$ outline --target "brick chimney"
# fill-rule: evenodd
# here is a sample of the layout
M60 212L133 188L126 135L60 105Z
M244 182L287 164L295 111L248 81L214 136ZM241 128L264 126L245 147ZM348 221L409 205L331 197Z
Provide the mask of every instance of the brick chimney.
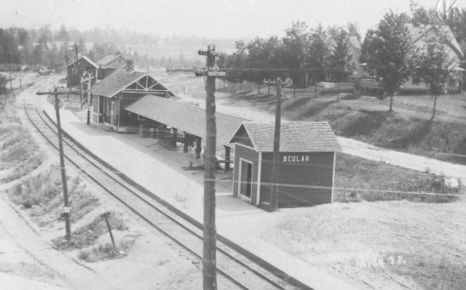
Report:
M134 67L133 60L127 60L126 63L126 70L128 73L134 71Z

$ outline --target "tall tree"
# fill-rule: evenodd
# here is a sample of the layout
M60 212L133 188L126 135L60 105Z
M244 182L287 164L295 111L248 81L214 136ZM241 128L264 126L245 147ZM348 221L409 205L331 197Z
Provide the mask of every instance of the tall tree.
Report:
M20 52L19 54L17 43L14 36L13 31L9 30L0 29L0 63L19 63L20 61Z
M391 11L384 15L383 19L378 24L377 30L368 34L369 39L362 44L368 46L363 49L368 67L374 72L380 81L380 84L385 92L382 97L390 97L389 112L393 111L393 98L399 91L400 87L409 77L411 73L415 54L415 50L410 37L408 29L406 25L409 19L405 14L397 14Z
M329 45L327 39L327 34L322 25L318 25L316 28L312 29L310 36L310 41L309 52L307 56L307 68L311 70L311 78L316 82L321 81L325 79L325 68L328 67Z
M452 62L448 54L445 50L445 45L439 43L435 41L431 41L428 45L427 49L418 58L416 69L416 73L426 84L429 88L429 91L434 100L431 120L435 118L437 104L437 100L440 95L444 94L447 83L450 76L449 67L451 66Z
M61 25L60 29L57 34L55 38L56 41L59 41L66 42L70 40L69 34L67 30L66 29L65 25Z
M333 45L331 52L328 57L328 61L329 65L333 72L334 80L338 82L344 81L348 75L349 51L349 37L347 32L343 28L339 28L331 34Z
M310 37L306 23L298 21L299 22L293 22L291 27L286 30L286 34L282 41L283 44L281 56L281 61L284 67L291 69L303 69L306 67L309 53ZM302 82L302 74L296 73L292 75L293 79L293 82L298 84Z

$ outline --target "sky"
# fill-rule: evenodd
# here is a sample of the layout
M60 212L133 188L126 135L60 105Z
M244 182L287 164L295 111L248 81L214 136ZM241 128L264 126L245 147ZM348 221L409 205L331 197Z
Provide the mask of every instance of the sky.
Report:
M0 0L0 27L40 27L49 23L53 29L57 29L62 25L83 30L98 27L111 27L119 30L138 31L160 36L193 36L215 38L240 38L267 37L273 35L282 35L285 30L294 21L304 21L311 27L321 23L324 27L333 25L344 26L349 22L357 23L362 35L368 29L375 26L384 14L390 9L397 11L409 11L410 0L248 0L102 0ZM430 8L436 6L438 0L416 0L420 5ZM466 7L466 0L458 0L458 7Z

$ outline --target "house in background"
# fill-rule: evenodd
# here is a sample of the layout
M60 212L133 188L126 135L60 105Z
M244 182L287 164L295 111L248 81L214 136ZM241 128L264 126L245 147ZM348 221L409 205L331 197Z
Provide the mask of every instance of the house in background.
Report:
M351 74L350 76L353 78L358 78L362 77L363 73L363 71L360 62L362 47L361 41L359 40L358 36L354 35L350 35L348 39L348 52L349 58L348 63L349 71Z
M408 24L408 30L413 43L419 54L426 53L430 43L442 43L451 63L449 67L450 76L446 90L450 92L458 92L462 90L463 70L461 64L464 57L464 53L454 36L450 28L446 25L441 25L437 26L431 25L420 25L416 26L412 24ZM414 73L411 78L406 83L401 86L401 90L406 92L413 91L427 91L428 89L426 85L420 81L420 80Z
M68 65L67 70L67 75L69 79L67 80L70 87L79 87L81 83L81 79L84 73L86 72L91 74L96 75L97 71L98 71L99 67L96 63L86 56L82 56L72 63Z
M127 61L124 57L119 54L114 54L106 56L105 57L98 61L97 60L97 64L99 67L98 79L101 80L105 78L117 70L125 66L127 62Z
M462 61L464 57L464 53L449 27L445 25L438 26L426 25L418 25L408 24L407 27L413 44L418 54L426 53L430 43L443 43L445 50L449 57L451 63L449 68L450 76L446 90L451 93L457 93L462 90L464 75L464 71L461 67ZM400 91L404 93L427 93L429 89L425 83L424 84L414 72L409 79L400 87ZM373 74L366 68L366 64L360 64L363 68L363 72L361 84L363 90L368 91L375 91L379 94L383 93L383 89L379 84Z

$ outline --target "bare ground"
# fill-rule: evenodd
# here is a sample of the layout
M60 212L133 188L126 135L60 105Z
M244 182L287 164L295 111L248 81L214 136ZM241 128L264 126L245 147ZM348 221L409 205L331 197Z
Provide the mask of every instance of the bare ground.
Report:
M283 220L264 234L264 239L320 268L348 280L358 283L361 287L371 289L463 289L466 285L466 226L464 222L466 214L465 202L445 204L427 204L404 201L384 202L339 203L314 207L310 209L281 210Z

